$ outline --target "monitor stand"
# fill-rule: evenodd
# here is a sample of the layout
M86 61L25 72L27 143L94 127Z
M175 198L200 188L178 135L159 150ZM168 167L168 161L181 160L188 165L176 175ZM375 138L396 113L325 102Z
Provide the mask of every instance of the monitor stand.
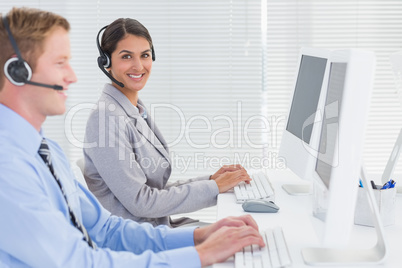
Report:
M384 237L384 230L380 219L378 207L376 203L373 191L363 168L361 171L361 176L363 187L366 191L369 204L372 208L372 212L374 225L377 235L377 244L371 248L363 248L359 249L349 248L306 248L302 249L302 255L306 264L311 265L352 265L377 264L381 262L385 259L387 253L385 240Z
M283 184L282 187L289 195L310 195L311 193L311 188L312 188L311 184L307 184Z

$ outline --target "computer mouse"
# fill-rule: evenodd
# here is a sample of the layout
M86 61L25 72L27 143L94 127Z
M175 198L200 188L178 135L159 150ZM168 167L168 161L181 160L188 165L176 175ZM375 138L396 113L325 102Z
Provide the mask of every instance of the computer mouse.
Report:
M249 212L269 213L276 213L279 209L279 207L273 202L268 200L258 199L252 199L254 200L249 200L245 201L242 205L244 211Z

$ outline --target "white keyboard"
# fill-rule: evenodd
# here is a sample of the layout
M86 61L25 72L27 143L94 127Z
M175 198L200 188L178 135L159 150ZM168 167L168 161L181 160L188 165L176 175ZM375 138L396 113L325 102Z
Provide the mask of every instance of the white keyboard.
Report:
M241 251L235 254L235 268L268 268L289 267L292 263L282 229L281 227L276 227L272 229L265 229L261 234L267 247L261 248L257 245L248 246Z
M258 171L251 175L252 181L248 184L244 182L239 183L238 185L234 187L234 191L236 198L237 203L242 203L247 200L252 199L269 199L273 201L274 197L274 191L272 186L268 178L262 171Z

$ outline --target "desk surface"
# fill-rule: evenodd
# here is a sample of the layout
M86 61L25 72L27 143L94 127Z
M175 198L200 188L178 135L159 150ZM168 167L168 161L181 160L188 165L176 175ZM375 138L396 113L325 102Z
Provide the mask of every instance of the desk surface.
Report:
M289 195L282 189L281 185L291 183L296 184L305 183L289 171L266 171L275 190L275 202L281 209L276 213L250 213L257 222L260 228L269 227L281 226L285 236L293 263L293 267L314 267L305 264L301 254L301 249L307 247L314 247L319 246L319 230L323 228L323 223L312 215L312 202L311 195L293 196ZM402 264L402 195L398 193L396 203L396 215L395 224L390 226L384 227L385 231L385 238L387 245L388 254L384 263L372 267L400 267ZM375 245L377 240L377 236L374 228L356 225L354 225L352 232L350 246L357 248L369 248ZM233 193L227 193L218 195L217 214L218 219L230 216L247 214L240 205L235 202L235 197ZM232 258L221 264L215 264L213 268L230 267L234 267ZM355 266L340 266L343 267L357 267Z

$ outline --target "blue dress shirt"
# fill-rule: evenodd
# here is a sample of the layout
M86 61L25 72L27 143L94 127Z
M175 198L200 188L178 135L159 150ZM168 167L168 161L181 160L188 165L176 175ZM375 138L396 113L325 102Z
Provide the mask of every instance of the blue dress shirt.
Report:
M82 233L71 223L65 199L51 173L38 154L38 150L43 136L28 122L12 110L1 104L0 106L0 266L11 267L184 267L200 267L199 257L194 247L193 234L195 228L184 228L172 229L162 226L155 228L147 223L141 224L110 215L100 204L92 194L76 180L65 155L56 143L47 138L55 171L59 176L65 190L70 206L87 230L92 239L99 248L93 251L84 240Z

